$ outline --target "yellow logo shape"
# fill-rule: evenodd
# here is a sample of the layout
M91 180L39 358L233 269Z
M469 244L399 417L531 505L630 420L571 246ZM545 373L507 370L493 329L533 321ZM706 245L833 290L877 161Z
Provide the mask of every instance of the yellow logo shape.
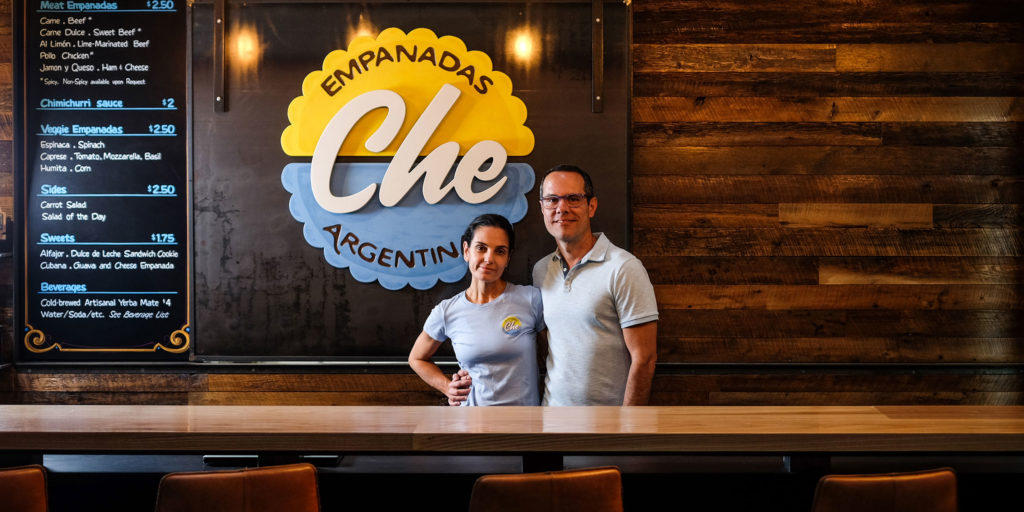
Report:
M478 141L491 140L501 143L508 155L523 156L533 151L534 139L532 131L524 126L528 111L523 101L512 95L512 83L508 76L493 69L489 56L479 51L468 51L463 41L455 36L438 37L429 29L417 28L407 34L397 28L387 28L375 39L365 36L355 39L346 50L335 50L326 56L322 69L308 73L302 84L303 95L294 99L288 107L289 126L282 132L281 142L285 153L292 156L311 156L327 123L348 102L366 92L383 89L394 91L405 100L407 114L398 135L385 150L379 153L369 152L363 144L382 123L387 113L383 108L370 112L357 122L337 153L343 156L393 156L419 116L444 84L451 84L461 91L460 97L419 154L426 155L439 145L451 141L459 143L461 156Z
M522 327L522 322L518 317L514 316L510 316L505 318L502 322L502 329L505 333L509 335L513 335L518 334Z

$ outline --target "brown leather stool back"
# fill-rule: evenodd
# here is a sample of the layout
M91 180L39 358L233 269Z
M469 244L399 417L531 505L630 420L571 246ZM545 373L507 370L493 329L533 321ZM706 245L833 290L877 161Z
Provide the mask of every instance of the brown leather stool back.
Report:
M45 469L38 465L26 466L0 469L0 510L7 512L47 512L48 508Z
M294 464L251 469L216 471L171 473L161 479L158 491L156 512L269 512L274 511L303 512L319 512L319 502L316 468L309 464Z
M905 473L854 475L827 475L821 478L817 486L814 499L813 512L957 512L957 485L955 473L949 467L935 470Z
M615 466L591 469L536 473L497 475L486 475L479 478L473 487L470 504L470 512L545 512L552 511L622 512L621 473Z

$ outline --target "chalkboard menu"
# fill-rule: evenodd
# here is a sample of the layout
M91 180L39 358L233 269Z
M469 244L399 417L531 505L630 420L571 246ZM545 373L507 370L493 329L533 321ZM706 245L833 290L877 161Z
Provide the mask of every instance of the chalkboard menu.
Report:
M188 174L187 99L187 5L180 0L40 1L25 5L22 35L23 90L21 97L23 176L20 183L22 210L20 243L19 328L15 333L20 359L27 361L124 360L187 359L191 347L190 266L190 195Z

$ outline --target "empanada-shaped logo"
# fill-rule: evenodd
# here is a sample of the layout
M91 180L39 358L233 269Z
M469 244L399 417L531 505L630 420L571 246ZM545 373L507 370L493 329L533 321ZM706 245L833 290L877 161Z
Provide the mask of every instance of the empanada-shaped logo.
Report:
M483 213L500 213L514 223L524 218L528 206L524 195L534 184L534 170L526 163L508 163L509 158L531 153L535 139L526 124L526 105L513 95L509 76L492 69L490 58L480 51L468 51L460 39L450 36L438 38L431 30L420 28L407 33L391 27L375 38L357 38L348 49L331 52L325 59L322 69L308 73L302 84L303 95L294 99L288 109L289 126L282 132L281 145L288 156L312 157L309 163L289 163L282 172L282 183L293 194L290 204L291 215L304 224L304 236L311 245L322 249L327 261L338 268L348 268L359 281L376 281L393 290L408 285L421 289L432 287L439 279L451 283L463 277L466 268L460 254L459 235L472 218ZM346 162L344 157L381 157L382 162Z

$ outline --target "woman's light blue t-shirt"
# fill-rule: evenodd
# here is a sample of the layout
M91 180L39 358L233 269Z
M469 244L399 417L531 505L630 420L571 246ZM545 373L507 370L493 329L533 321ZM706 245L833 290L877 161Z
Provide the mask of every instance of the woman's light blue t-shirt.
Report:
M540 405L536 351L536 333L544 330L543 312L540 291L532 286L522 286L509 283L501 296L485 304L474 304L467 299L464 292L443 301L434 308L425 323L423 330L434 339L442 342L450 338L460 367L466 370L473 380L466 405Z

